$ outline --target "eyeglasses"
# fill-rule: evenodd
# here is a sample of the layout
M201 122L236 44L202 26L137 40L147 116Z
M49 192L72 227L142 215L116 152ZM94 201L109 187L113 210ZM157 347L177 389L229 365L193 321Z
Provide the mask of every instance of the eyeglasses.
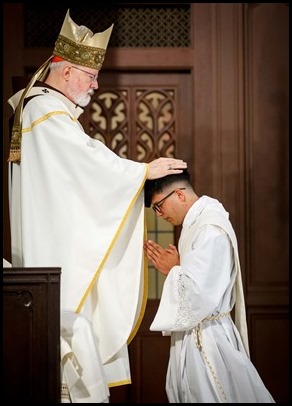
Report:
M178 190L184 190L187 188L177 188L171 192L158 202L152 205L152 209L155 211L153 212L160 213L161 215L162 211L161 207L164 201Z
M94 75L86 71L75 66L71 66L71 67L80 71L88 75L90 80L92 83L98 80L98 74Z

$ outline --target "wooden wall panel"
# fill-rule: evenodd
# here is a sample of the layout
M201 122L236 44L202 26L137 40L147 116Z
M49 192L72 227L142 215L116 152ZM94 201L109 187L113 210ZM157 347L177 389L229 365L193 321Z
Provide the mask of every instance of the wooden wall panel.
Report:
M249 3L245 10L245 60L246 141L245 145L246 157L246 203L245 210L247 214L246 263L246 290L248 322L251 347L251 357L266 385L278 403L288 403L288 356L289 351L288 336L289 332L288 311L289 272L288 267L288 148L289 136L288 115L289 47L289 17L287 4Z
M251 356L265 384L269 389L273 395L277 403L287 403L289 390L289 366L288 362L289 338L289 316L287 306L260 307L256 306L249 310L248 319L249 317L249 331L251 346Z
M288 278L288 168L289 161L288 154L289 133L288 112L289 89L287 85L289 80L289 18L287 4L259 4L255 6L248 6L246 13L246 45L247 97L246 102L247 118L246 144L247 152L247 165L248 175L247 190L249 219L248 224L249 240L249 261L250 265L248 277L249 289L277 287L287 286Z

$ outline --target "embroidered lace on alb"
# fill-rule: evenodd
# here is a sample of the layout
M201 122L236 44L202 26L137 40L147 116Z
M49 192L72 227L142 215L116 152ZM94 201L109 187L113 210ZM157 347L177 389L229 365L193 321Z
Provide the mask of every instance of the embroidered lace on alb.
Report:
M175 324L177 329L185 330L187 326L196 325L198 320L195 320L194 316L190 307L190 300L187 293L191 291L191 287L186 285L191 285L191 281L180 271L176 273L177 283L178 288L177 295L178 297L176 298L179 303L177 318Z

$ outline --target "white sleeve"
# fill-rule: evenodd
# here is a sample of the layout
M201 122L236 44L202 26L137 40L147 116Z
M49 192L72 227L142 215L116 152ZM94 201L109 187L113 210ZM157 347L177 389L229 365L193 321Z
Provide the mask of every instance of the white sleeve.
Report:
M229 311L230 299L230 295L225 294L232 289L231 282L231 275L233 268L233 250L229 239L225 232L219 227L211 225L207 225L202 227L191 244L192 249L181 259L181 265L173 267L166 278L158 311L152 324L149 329L156 331L179 331L188 330L194 327L204 318L220 311Z

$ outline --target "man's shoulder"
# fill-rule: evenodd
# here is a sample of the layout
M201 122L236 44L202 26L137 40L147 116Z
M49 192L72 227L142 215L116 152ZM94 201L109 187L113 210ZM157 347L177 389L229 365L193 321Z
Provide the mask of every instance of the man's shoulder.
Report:
M199 227L209 224L219 226L222 228L230 227L229 213L225 209L222 203L218 200L214 198L207 196L202 196L202 205L200 213L197 217L196 222Z
M51 90L50 92L46 87L42 87L36 86L37 87L32 87L27 93L24 100L23 105L25 105L36 96L53 95ZM8 102L13 109L15 111L20 102L24 92L27 90L25 89L21 89L11 97L8 101Z

